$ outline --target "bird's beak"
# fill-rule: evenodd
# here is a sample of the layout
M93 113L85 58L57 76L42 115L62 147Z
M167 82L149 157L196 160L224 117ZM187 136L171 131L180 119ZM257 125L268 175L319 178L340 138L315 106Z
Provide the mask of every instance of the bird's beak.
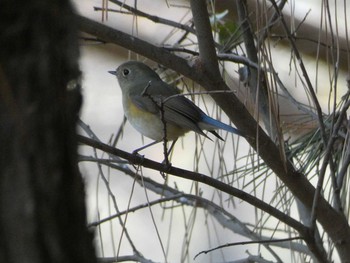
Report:
M116 76L116 71L108 71L108 73L109 73Z

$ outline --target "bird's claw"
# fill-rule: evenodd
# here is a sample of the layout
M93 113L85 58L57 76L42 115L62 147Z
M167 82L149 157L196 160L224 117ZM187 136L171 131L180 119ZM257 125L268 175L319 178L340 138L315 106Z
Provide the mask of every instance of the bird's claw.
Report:
M165 173L166 172L168 172L172 166L172 164L168 161L170 160L166 159L162 161L162 163L164 166Z
M136 150L132 152L132 155L135 162L142 164L145 158L145 156L140 154L139 154L137 150Z

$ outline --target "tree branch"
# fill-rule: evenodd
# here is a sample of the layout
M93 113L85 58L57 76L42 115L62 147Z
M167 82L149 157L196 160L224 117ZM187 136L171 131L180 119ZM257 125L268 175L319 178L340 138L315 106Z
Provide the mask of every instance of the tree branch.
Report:
M135 154L131 154L98 141L79 135L78 136L78 141L85 144L105 152L113 156L116 156L128 160L131 164L138 165L156 170L160 172L174 175L183 178L203 183L228 194L237 197L258 208L268 213L298 231L300 235L304 238L308 247L318 260L320 262L327 262L323 255L325 254L322 248L317 245L312 234L306 227L294 219L283 213L277 209L269 205L257 198L213 178L201 174L175 167L170 167L161 163L156 162ZM162 195L167 195L163 185L158 186ZM205 199L197 203L199 207L203 206ZM191 198L191 195L183 195L187 198ZM109 163L103 163L112 167L114 166ZM173 191L169 187L166 192Z
M159 171L160 172L174 175L178 177L195 181L211 186L226 193L237 197L277 218L281 221L297 230L302 235L307 234L307 229L302 224L273 207L267 204L259 199L240 190L215 179L199 173L194 172L171 166L171 167L151 160L139 155L131 154L98 141L79 135L77 135L79 142L124 159L135 165L140 165L144 167Z
M289 188L293 194L303 202L308 209L311 209L315 189L303 174L295 170L293 164L281 158L279 150L276 146L259 126L252 116L248 112L245 107L234 94L211 94L213 98L220 107L228 116L235 125L246 135L246 139L270 168L284 183ZM187 77L195 81L208 91L217 90L230 90L223 80L219 81L211 78L197 67L192 66L190 62L173 54L161 48L117 30L106 26L81 16L77 16L80 23L80 29L85 32L96 36L104 40L124 47L130 50L138 53L174 70ZM350 250L346 248L350 245L350 228L344 216L336 212L327 202L323 197L320 197L317 212L317 218L334 242L344 259L350 258ZM258 136L257 140L255 137L257 130ZM331 216L332 220L328 220Z
M252 96L257 105L258 110L258 114L262 116L262 119L268 132L274 141L277 135L281 135L276 120L273 115L276 111L273 110L272 103L269 102L268 88L265 81L260 81L265 79L265 75L259 66L258 68L249 68L249 77L248 82L250 89L252 92ZM250 23L248 12L248 5L246 0L240 0L235 2L236 3L239 20L241 24L242 30L242 34L245 47L249 60L258 65L261 65L258 57L259 52L256 46L254 39L254 35L252 27ZM260 42L256 44L260 47ZM279 136L280 139L282 136Z
M193 28L173 21L146 13L141 11L126 4L125 1L112 0L108 0L111 2L130 12L129 14L133 14L137 16L144 17L155 23L159 23L183 30L194 34L196 33L194 29ZM94 7L96 8L93 8L97 11L104 10L103 8ZM118 12L118 10L109 9L106 11L113 12Z
M221 76L217 61L216 51L209 19L209 15L207 10L207 6L205 1L191 0L190 2L194 24L196 29L196 34L198 41L200 64L199 66L202 67L203 72L210 75L213 80L218 79L220 82Z

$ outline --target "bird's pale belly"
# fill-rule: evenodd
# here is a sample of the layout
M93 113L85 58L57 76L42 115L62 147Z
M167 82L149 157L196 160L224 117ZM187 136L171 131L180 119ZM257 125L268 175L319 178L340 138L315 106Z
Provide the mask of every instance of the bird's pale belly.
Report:
M165 131L163 122L161 120L159 115L153 114L147 111L141 110L133 104L129 103L127 108L124 104L124 112L128 120L135 129L143 135L154 140L159 141L164 140ZM170 123L166 123L166 136L167 140L174 140L183 135L188 131L178 126Z

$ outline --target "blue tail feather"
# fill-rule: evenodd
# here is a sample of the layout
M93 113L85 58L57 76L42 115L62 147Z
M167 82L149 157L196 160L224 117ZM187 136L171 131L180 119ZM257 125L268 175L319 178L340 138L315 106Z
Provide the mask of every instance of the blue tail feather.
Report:
M201 123L199 123L199 128L207 130L220 129L236 134L242 136L244 136L239 130L231 126L214 119L204 114L203 115Z

